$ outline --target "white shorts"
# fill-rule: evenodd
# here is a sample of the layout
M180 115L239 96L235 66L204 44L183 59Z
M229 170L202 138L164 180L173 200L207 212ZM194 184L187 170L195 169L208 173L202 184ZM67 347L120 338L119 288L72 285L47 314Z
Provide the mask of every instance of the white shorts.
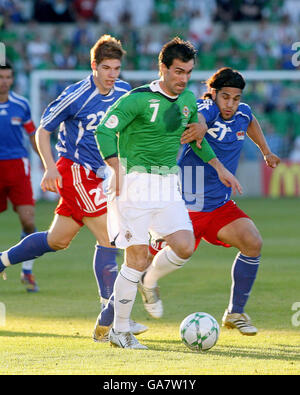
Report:
M152 231L163 237L180 230L186 230L193 231L193 227L184 202L182 198L178 176L174 174L164 176L155 174L134 172L125 175L121 193L119 197L115 198L108 196L107 217L108 232L110 241L114 243L116 247L124 249L132 245L148 245L149 241L149 236L148 232Z

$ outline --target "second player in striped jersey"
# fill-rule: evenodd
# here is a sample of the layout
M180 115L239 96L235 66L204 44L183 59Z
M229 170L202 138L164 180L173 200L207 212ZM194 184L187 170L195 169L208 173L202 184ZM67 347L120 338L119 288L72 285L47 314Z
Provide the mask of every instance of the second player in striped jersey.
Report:
M27 136L33 150L37 153L37 148L35 142L35 126L31 118L31 112L29 102L23 97L11 90L14 80L14 73L13 66L8 62L4 65L0 65L0 139L1 143L0 150L0 213L7 210L7 204L8 200L12 203L14 211L18 214L22 229L21 235L21 239L36 231L35 220L35 205L31 181L31 176L29 154L26 144L25 134ZM33 272L33 260L23 261L21 275L21 281L25 285L28 292L36 292L39 290Z
M41 183L41 189L60 193L60 200L56 208L53 223L48 231L36 233L25 239L18 245L1 254L0 271L7 266L15 264L32 256L38 257L46 253L67 248L82 226L86 225L93 234L97 241L94 258L94 270L102 303L106 303L111 295L117 274L116 249L111 246L107 236L106 223L106 196L104 191L105 165L98 150L94 136L95 129L105 112L118 98L131 89L129 84L119 79L122 58L125 53L120 42L109 35L103 35L96 43L91 50L91 62L92 74L85 79L66 88L61 95L48 106L42 116L41 123L36 134L37 145L44 165L45 171ZM59 158L55 164L50 141L50 136L59 126L59 133L58 142L56 146ZM136 334L148 328L137 323L133 323L132 329ZM94 340L99 340L95 329Z

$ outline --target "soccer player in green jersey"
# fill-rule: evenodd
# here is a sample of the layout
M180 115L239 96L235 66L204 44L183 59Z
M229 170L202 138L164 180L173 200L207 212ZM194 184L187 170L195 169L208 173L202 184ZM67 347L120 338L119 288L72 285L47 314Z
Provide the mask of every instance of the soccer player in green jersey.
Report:
M110 239L117 247L125 249L125 261L115 282L114 293L115 316L113 325L109 333L109 339L112 344L122 348L146 349L147 347L139 343L130 331L129 319L136 296L137 287L143 273L148 265L148 229L152 230L164 237L168 244L164 252L158 258L171 265L182 266L188 261L194 250L195 241L191 222L181 196L177 172L176 158L180 147L180 139L185 129L198 121L196 99L192 92L185 89L194 67L196 51L191 44L176 37L165 45L159 55L160 80L133 90L126 94L113 105L101 122L96 131L96 137L101 154L113 171L108 190L108 227ZM241 193L241 187L236 179L218 160L206 140L203 139L200 150L195 140L191 145L196 154L215 168L221 181Z

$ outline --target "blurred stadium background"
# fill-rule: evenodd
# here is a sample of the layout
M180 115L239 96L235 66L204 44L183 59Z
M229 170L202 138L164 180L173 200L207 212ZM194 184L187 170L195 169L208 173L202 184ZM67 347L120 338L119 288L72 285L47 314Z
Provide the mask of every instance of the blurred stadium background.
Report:
M0 42L5 43L6 57L14 64L16 75L14 90L30 100L35 123L39 124L39 117L45 106L59 94L66 86L90 72L89 59L89 50L100 35L108 33L120 38L127 53L123 66L123 79L129 79L133 87L157 77L157 56L163 44L175 35L191 41L198 50L197 64L189 87L198 97L205 89L205 85L200 81L220 67L229 66L240 70L248 80L243 100L250 105L261 124L271 149L283 159L282 164L274 171L267 170L260 153L253 143L247 140L237 175L243 184L245 196L300 196L300 66L300 0L80 0L0 0ZM32 153L33 181L36 199L53 197L53 194L42 195L39 186L42 171L40 162L36 155ZM60 71L59 78L50 76L49 70ZM79 72L70 78L74 71Z

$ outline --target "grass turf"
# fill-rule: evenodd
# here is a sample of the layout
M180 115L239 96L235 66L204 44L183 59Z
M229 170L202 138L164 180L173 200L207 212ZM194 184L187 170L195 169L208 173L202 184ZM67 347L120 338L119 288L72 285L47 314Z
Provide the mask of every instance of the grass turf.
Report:
M146 351L124 350L113 348L106 344L96 344L90 339L99 307L97 289L92 270L92 260L95 242L93 236L83 228L68 250L47 254L36 261L34 270L41 290L38 294L27 294L19 282L20 266L7 269L8 281L0 281L0 300L6 307L6 326L0 326L0 358L2 375L25 374L52 375L89 375L93 374L108 375L151 375L250 374L300 374L300 327L294 324L300 322L300 317L292 322L292 304L300 302L299 281L300 275L299 258L300 254L299 231L300 216L299 199L240 199L238 203L255 221L264 239L263 258L256 282L246 310L260 331L256 337L241 336L237 331L222 329L217 346L205 353L195 353L186 348L179 338L179 326L182 319L194 311L205 311L211 314L220 322L228 301L231 281L230 270L236 251L202 243L191 260L184 268L160 281L161 293L166 313L161 321L150 319L144 311L139 294L133 312L133 318L149 326L149 330L138 338L150 348ZM20 228L17 217L11 209L0 215L0 250L6 249L19 240ZM52 219L54 203L38 202L36 212L36 220L39 231L47 229Z

